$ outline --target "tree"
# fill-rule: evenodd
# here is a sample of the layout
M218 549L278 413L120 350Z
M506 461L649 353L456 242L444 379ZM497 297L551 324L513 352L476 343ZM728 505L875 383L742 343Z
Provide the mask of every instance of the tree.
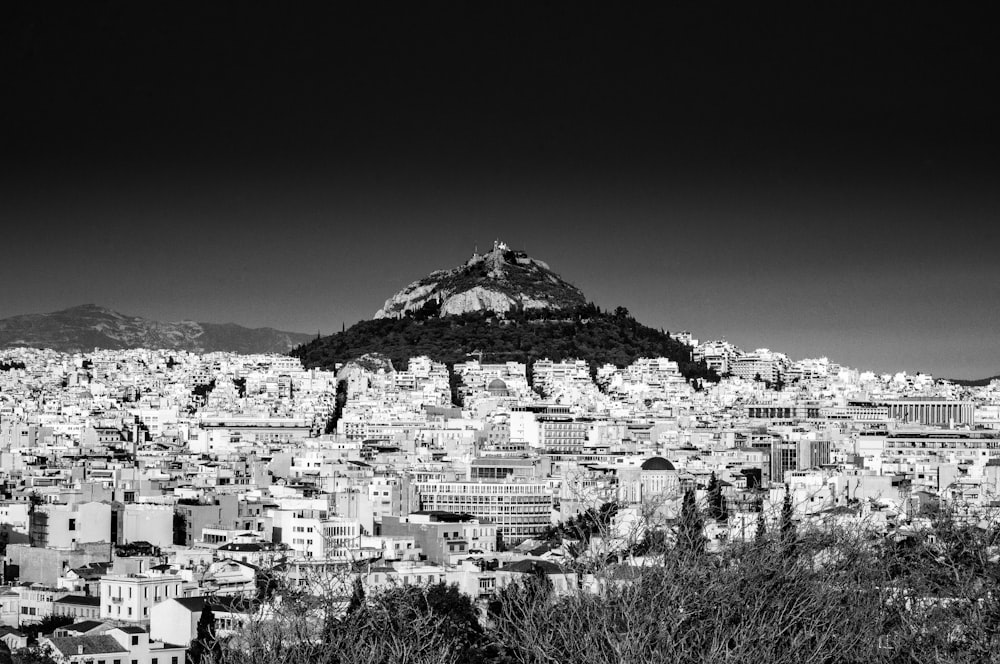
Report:
M53 657L51 647L35 645L13 651L10 656L10 660L15 664L57 664ZM3 657L0 657L1 662Z
M352 588L352 593L346 612L349 616L364 607L365 601L365 591L360 576L356 576L353 581Z
M196 635L188 650L188 664L218 664L221 660L222 651L221 646L216 636L214 613L207 599L200 616L196 630Z
M454 370L454 365L447 365L449 384L449 388L453 405L460 407L464 406L464 399L461 390L462 378Z
M172 540L173 544L180 546L186 546L186 538L188 526L188 522L187 518L183 512L175 509L173 516L172 530L173 534Z
M790 553L794 551L796 536L796 530L793 518L794 513L791 493L789 488L786 484L786 490L783 500L780 518L780 535L782 543L786 550Z
M684 494L677 529L677 549L683 555L698 555L704 552L705 548L704 522L703 517L697 503L694 489L688 489Z
M767 531L763 511L759 511L757 515L755 538L756 543L760 544L767 540Z
M214 390L216 386L216 380L212 379L209 383L204 383L196 384L192 389L192 395L201 398L203 401L207 399L208 394Z
M59 628L73 623L74 619L72 617L60 615L49 615L37 623L23 626L22 631L31 639L35 639L42 634L49 634Z
M36 490L32 490L28 496L29 500L29 513L33 513L37 508L39 506L43 504L44 500L40 493Z
M462 644L462 648L470 651L478 645L483 633L478 617L478 610L470 597L462 593L457 584L447 584L442 581L424 588L424 600L430 612L435 615L439 616L443 619L445 632L450 638Z
M718 521L726 521L728 518L728 511L725 498L722 493L722 486L714 471L711 474L707 489L708 497L708 517Z

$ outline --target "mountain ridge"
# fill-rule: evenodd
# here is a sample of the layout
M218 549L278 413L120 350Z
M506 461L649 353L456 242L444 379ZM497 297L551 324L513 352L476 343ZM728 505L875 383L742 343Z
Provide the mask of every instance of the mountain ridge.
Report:
M198 353L223 351L247 353L284 353L313 337L308 334L283 331L268 327L249 328L232 323L211 323L188 320L173 322L163 322L125 314L97 304L87 303L48 313L17 315L0 320L0 347L14 347L18 346L48 348L63 352L83 352L99 348L107 349L158 348L189 351Z

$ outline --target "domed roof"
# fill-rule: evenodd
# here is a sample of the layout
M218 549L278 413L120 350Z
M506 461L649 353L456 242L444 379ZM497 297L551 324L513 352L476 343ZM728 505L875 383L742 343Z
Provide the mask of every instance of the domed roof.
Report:
M487 385L487 390L506 390L507 386L505 382L499 378L495 378Z
M666 459L662 457L656 456L645 461L641 466L641 470L648 471L674 471L675 467Z

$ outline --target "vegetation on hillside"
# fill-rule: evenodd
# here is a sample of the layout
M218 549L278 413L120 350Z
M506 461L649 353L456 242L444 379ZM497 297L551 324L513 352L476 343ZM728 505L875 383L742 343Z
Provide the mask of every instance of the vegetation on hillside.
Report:
M993 380L1000 380L1000 375L990 377L981 379L945 379L950 382L963 387L984 387L989 385Z
M703 364L692 361L691 348L662 331L640 324L621 306L613 312L604 311L591 304L567 310L530 310L510 312L501 316L491 312L476 312L453 316L438 317L432 302L425 309L401 318L363 321L340 333L314 340L295 348L291 354L301 359L306 367L329 369L365 354L376 353L389 358L397 368L405 367L409 357L424 355L449 365L482 355L484 363L514 361L528 363L545 358L553 360L580 359L587 361L593 370L606 362L623 367L642 357L666 357L677 362L685 378L718 380L718 376Z

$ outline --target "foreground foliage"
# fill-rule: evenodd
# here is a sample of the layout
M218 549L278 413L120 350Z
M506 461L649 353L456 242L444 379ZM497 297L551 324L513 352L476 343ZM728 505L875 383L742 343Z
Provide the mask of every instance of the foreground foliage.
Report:
M349 605L315 599L312 605L284 602L279 616L249 628L220 653L224 661L243 664L254 662L430 662L579 663L658 662L706 663L762 661L776 664L807 662L1000 662L1000 600L997 596L997 529L954 523L950 518L939 518L924 535L876 538L861 530L808 530L793 537L788 531L760 536L756 542L731 544L715 554L680 540L646 558L657 563L642 567L615 564L586 579L587 588L557 595L549 576L531 574L498 592L493 600L478 608L453 585L403 586L353 593Z

